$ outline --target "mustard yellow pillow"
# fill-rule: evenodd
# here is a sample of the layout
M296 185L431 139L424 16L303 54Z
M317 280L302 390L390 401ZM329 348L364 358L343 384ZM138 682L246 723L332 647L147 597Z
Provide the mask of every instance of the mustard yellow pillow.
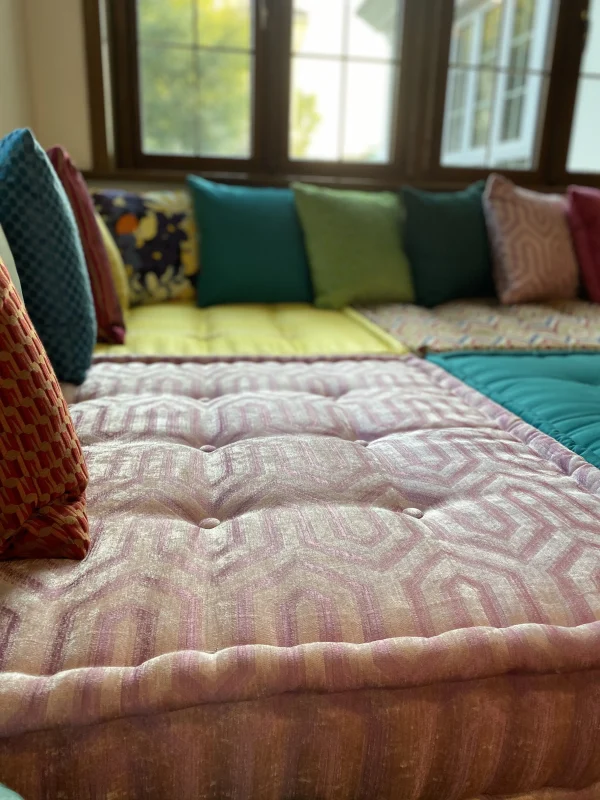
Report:
M123 310L127 310L130 306L129 285L125 265L119 249L102 217L96 212L95 216L102 235L103 242L107 252L110 264L112 276L119 301Z

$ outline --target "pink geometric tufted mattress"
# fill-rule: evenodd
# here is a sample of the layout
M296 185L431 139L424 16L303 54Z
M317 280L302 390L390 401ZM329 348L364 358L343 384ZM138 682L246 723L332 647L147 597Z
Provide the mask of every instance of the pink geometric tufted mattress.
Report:
M11 562L0 566L0 779L30 800L122 798L366 798L448 800L511 796L539 800L600 798L600 471L429 363L410 358L308 362L97 363L71 411L90 467L89 510L93 548L84 562Z

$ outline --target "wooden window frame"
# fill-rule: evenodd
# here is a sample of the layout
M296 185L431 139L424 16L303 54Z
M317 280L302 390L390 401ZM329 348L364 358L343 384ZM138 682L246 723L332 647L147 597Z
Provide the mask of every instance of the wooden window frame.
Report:
M292 21L292 0L253 0L255 21L266 11L270 22L266 28L256 23L253 137L253 156L248 160L155 155L144 154L141 149L135 10L135 0L82 0L84 11L92 135L93 167L87 174L89 178L178 182L190 171L233 183L282 186L297 178L326 184L362 188L395 189L404 182L432 189L456 189L489 175L489 168L446 167L441 164L442 143L454 3L449 0L404 0L400 79L395 92L391 161L386 164L294 161L288 156ZM558 188L573 182L600 187L600 174L572 175L566 170L586 29L586 17L589 0L560 0L555 46L550 72L545 121L540 139L538 167L532 171L502 170L503 174L524 186ZM107 66L103 57L100 5L105 3L110 41L110 74L120 76L107 87ZM110 94L114 109L114 120L106 112L106 95Z
M578 75L583 50L584 32L581 21L581 16L589 0L560 0L556 25L556 41L550 68L549 87L546 102L545 123L542 128L539 146L537 167L532 170L498 170L515 182L525 186L550 187L567 183L566 162L571 130L577 86L565 80L565 76ZM430 116L424 137L429 144L429 161L421 176L430 182L470 183L488 175L491 170L487 168L454 167L441 165L441 155L452 26L454 21L454 2L440 3L440 21L437 44L438 53L437 68L430 66L431 91L435 105L434 113ZM587 175L587 183L598 183L598 176Z

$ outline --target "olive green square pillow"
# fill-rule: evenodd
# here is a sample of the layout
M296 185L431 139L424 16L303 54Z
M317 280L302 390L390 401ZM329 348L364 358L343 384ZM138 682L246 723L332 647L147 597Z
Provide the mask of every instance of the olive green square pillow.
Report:
M337 309L356 303L413 302L414 296L409 264L402 246L402 229L403 215L401 202L396 194L384 192L376 193L322 188L297 182L293 187L298 212L303 228L315 295L315 305L320 308Z
M462 191L437 193L424 191L408 187L403 188L402 195L406 216L404 231L404 241L416 292L416 300L419 305L431 307L455 300L474 297L491 297L495 295L490 248L483 209L484 181L480 181Z

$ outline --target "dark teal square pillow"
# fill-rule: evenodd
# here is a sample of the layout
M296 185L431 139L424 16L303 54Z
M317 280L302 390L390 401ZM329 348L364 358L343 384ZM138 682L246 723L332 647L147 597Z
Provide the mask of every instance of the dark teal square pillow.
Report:
M90 365L96 338L96 321L88 273L77 227L70 204L60 181L46 154L29 130L17 130L0 140L0 221L15 260L27 311L60 381L81 384Z
M200 251L200 273L197 281L198 303L201 307L232 303L309 303L314 300L302 232L295 207L293 191L285 189L237 187L216 184L195 176L189 176L188 181L193 197Z
M406 215L404 234L404 244L411 268L417 304L430 307L454 300L473 297L490 297L494 295L491 255L482 202L485 182L481 181L462 191L450 193L435 193L404 187L402 193Z

